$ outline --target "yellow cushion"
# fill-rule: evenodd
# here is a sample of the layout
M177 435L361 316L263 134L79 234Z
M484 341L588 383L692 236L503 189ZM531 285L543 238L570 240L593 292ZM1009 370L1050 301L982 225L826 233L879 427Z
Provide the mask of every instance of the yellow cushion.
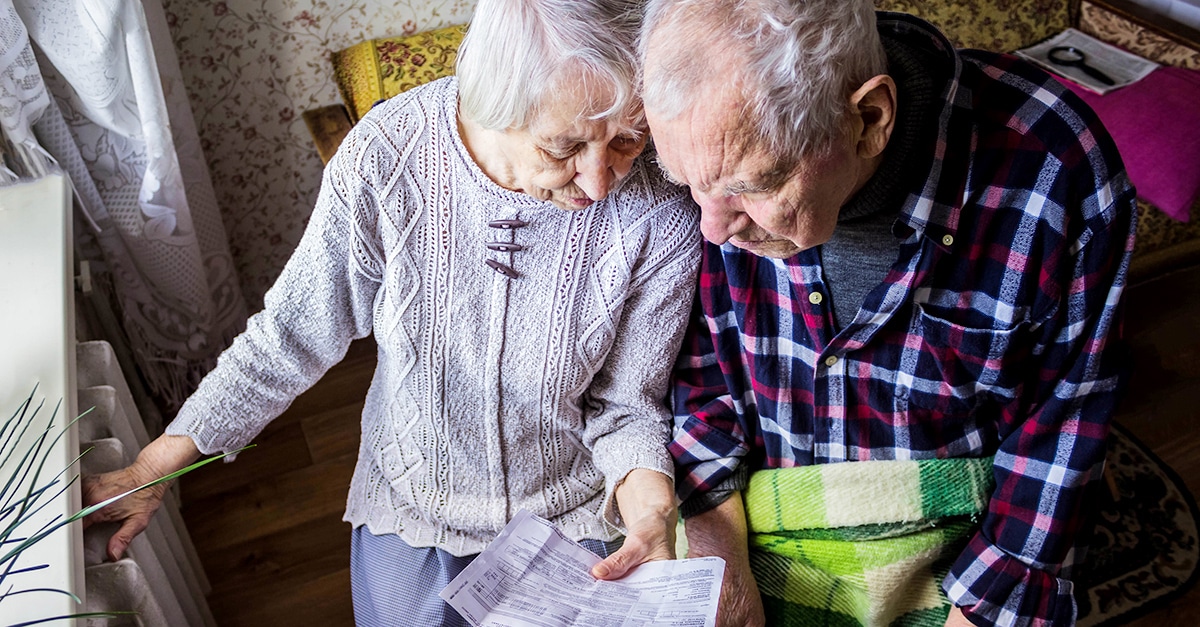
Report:
M1020 0L1001 2L994 0L953 0L949 2L930 2L926 0L876 0L876 7L881 10L903 12L915 15L937 26L956 47L981 49L999 52L1010 52L1048 38L1071 26L1070 15L1070 1Z
M406 36L382 38L366 41L332 54L335 80L353 122L357 122L378 101L389 98L414 87L453 74L457 50L465 32L465 26L456 25Z

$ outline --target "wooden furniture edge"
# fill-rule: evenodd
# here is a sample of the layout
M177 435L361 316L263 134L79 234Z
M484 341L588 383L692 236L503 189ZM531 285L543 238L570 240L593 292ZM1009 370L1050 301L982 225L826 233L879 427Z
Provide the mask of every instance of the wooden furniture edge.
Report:
M1195 266L1200 266L1200 239L1191 239L1167 246L1163 248L1143 253L1135 253L1132 258L1129 270L1127 284L1131 286L1146 282L1175 271Z
M304 111L302 117L313 139L323 164L327 164L353 125L345 105L337 104Z
M1171 20L1129 0L1085 0L1091 4L1111 12L1130 21L1139 26L1150 30L1181 45L1200 51L1200 31L1178 22Z

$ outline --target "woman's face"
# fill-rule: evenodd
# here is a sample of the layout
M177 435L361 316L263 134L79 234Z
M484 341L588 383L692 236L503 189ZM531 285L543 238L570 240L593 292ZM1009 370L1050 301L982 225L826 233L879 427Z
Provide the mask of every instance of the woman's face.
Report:
M561 90L526 129L500 132L495 147L505 155L499 172L492 172L485 164L485 170L502 186L548 201L565 210L580 210L606 197L613 187L629 173L633 161L641 152L647 140L646 128L638 110L627 119L591 120L579 112L594 110L581 88Z

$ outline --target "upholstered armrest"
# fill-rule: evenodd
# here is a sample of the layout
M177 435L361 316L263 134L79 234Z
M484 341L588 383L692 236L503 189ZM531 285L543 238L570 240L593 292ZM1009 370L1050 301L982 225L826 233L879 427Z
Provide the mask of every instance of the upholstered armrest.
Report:
M1168 65L1191 68L1200 58L1200 31L1164 17L1128 0L1084 0L1081 4L1079 21L1082 29L1090 29L1093 35L1111 42L1144 40L1131 46L1120 44L1130 49L1139 48L1142 55Z
M453 74L458 47L464 35L464 26L455 25L411 35L381 38L362 42L331 54L334 78L344 103L306 111L303 115L323 162L327 163L350 128L377 103L419 85Z
M377 102L394 96L416 86L453 74L458 47L465 33L463 26L456 25L406 36L383 38L365 41L333 54L331 58L336 82L352 121L356 122Z
M954 0L947 2L931 2L927 0L875 0L876 9L908 13L921 18L938 27L955 46L962 48L973 48L1001 52L1010 52L1033 44L1057 34L1072 24L1073 11L1079 0L1046 1L1042 0Z

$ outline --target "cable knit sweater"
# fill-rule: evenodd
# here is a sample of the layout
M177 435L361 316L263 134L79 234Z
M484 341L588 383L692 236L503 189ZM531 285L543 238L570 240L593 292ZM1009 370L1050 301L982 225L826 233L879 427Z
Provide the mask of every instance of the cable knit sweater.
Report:
M675 474L666 447L670 434L666 384L692 302L699 247L698 213L684 189L666 184L643 156L609 198L572 213L494 184L472 161L457 131L457 81L449 77L421 87L374 107L353 129L328 167L307 231L264 304L166 431L191 437L205 454L242 447L344 355L351 340L374 333L379 348L377 368L364 406L359 454L344 519L375 534L396 533L412 546L436 546L458 556L479 552L522 507L551 520L572 538L616 539L620 523L612 503L612 490L632 468ZM504 229L495 220L526 222Z

